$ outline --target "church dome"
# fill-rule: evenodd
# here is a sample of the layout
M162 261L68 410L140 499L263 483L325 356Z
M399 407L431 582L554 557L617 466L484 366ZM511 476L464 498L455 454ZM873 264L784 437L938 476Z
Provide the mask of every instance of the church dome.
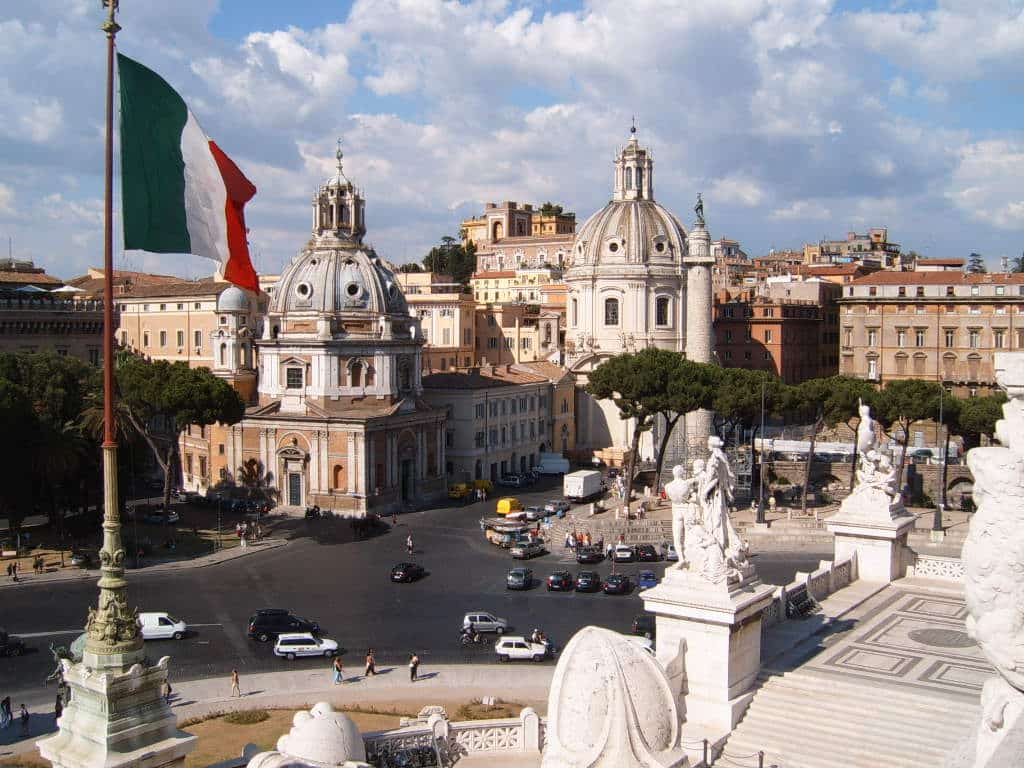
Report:
M218 295L217 306L217 312L247 312L249 309L249 298L246 292L238 286L232 285Z
M354 312L366 312L377 315L390 314L409 316L405 298L394 273L384 261L369 248L330 248L310 247L296 256L283 272L277 286L270 308L271 314L310 313L331 315Z

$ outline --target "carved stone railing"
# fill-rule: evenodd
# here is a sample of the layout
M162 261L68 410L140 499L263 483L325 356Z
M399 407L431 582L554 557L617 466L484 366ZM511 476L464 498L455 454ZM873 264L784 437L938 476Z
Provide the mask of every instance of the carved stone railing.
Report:
M809 573L798 572L790 584L777 588L772 600L762 611L762 631L787 620L796 607L806 607L808 598L815 603L820 602L836 591L850 585L857 578L856 555L839 562L821 561L818 568Z
M964 576L964 564L960 558L917 553L914 564L908 567L908 576L913 576L962 583Z

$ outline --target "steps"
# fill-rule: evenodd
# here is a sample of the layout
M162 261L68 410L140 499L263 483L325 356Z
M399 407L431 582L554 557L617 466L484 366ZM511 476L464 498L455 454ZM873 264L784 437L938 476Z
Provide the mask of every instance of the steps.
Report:
M756 765L758 761L747 756L765 751L765 766L784 768L880 768L924 768L943 764L946 756L971 730L980 704L976 698L918 690L903 685L823 673L804 668L781 675L761 674L758 689L744 717L727 740L723 756L711 764L717 766Z
M546 540L552 545L560 545L564 540L567 532L575 531L589 531L594 543L603 537L606 544L616 543L620 534L624 534L626 543L631 544L649 543L657 546L672 539L672 527L671 520L648 519L627 521L614 519L614 513L610 511L594 517L582 516L568 516L562 519L552 518L552 526L545 531Z

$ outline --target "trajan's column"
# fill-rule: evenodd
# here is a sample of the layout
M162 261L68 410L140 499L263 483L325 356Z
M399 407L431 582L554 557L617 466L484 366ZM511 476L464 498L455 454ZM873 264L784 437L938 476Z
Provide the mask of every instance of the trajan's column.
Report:
M688 255L682 259L687 270L686 334L685 355L691 361L702 363L712 363L714 354L714 340L712 322L712 268L715 262L710 249L710 237L705 226L703 202L699 193L695 208L696 222L687 236ZM707 438L712 432L712 411L699 410L686 414L685 427L687 454L691 460L705 454L707 449Z

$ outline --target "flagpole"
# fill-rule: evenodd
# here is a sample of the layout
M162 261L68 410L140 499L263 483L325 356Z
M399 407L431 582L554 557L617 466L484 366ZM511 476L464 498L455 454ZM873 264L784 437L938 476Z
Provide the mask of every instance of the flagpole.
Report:
M86 644L83 659L88 667L96 669L125 669L145 657L136 614L127 604L127 583L124 577L125 553L122 546L117 483L117 446L114 413L114 375L113 250L112 246L114 91L115 36L120 29L115 19L120 0L102 0L108 17L101 27L107 37L107 62L104 213L104 337L103 341L104 437L102 445L103 471L103 544L100 553L101 576L98 582L100 593L97 609L90 608L86 629Z

